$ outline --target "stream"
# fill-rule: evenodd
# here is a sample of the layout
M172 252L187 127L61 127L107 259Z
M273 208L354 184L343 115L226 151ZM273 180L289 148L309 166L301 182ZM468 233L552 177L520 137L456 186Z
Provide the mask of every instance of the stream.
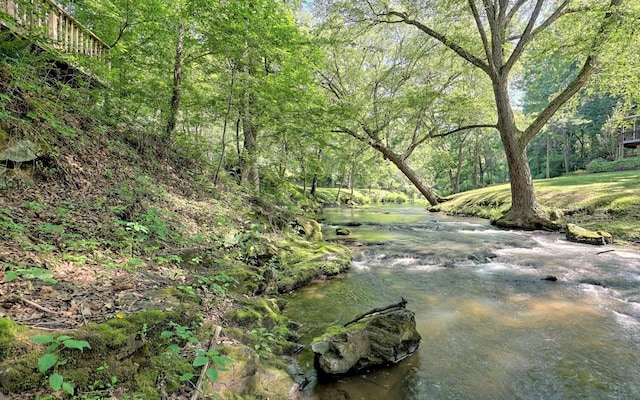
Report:
M287 316L303 324L301 343L307 345L329 325L345 323L361 312L400 301L401 296L409 301L407 308L415 312L418 331L422 337L418 352L391 368L368 371L331 382L318 382L313 367L313 353L307 347L296 360L311 382L304 390L304 398L326 400L520 399L640 399L640 250L636 247L594 246L571 243L558 233L499 230L481 219L451 217L430 213L421 208L404 206L357 209L326 209L324 216L325 239L335 238L335 229L350 223L360 223L348 237L356 245L351 270L342 277L314 283L288 296Z

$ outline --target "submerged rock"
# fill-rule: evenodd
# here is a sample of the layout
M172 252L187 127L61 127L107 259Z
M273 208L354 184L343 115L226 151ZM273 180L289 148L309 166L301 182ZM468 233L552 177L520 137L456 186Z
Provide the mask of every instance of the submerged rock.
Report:
M613 241L612 235L610 233L602 231L591 231L574 224L567 224L566 229L566 238L570 241L581 243L597 245L611 244Z
M311 347L315 354L316 367L320 369L322 373L329 375L340 375L354 373L364 369L397 363L415 352L419 345L421 338L416 329L415 314L411 311L400 307L367 316L345 326L330 326L321 337L314 339Z

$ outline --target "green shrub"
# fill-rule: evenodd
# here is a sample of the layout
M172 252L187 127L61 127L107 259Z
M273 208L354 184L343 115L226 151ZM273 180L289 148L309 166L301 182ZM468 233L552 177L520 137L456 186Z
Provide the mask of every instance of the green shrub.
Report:
M621 158L614 161L608 161L601 158L595 159L588 163L586 167L587 171L590 173L609 172L620 171L636 170L640 169L640 157L627 157L625 158Z

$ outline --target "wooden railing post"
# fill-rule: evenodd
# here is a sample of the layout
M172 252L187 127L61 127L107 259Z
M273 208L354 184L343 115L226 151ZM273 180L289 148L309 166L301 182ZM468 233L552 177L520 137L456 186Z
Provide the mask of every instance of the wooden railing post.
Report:
M53 0L0 0L0 9L14 19L20 27L19 34L24 35L42 35L53 48L66 52L81 54L91 57L96 57L103 61L109 46L100 40L96 35L81 24L70 15Z

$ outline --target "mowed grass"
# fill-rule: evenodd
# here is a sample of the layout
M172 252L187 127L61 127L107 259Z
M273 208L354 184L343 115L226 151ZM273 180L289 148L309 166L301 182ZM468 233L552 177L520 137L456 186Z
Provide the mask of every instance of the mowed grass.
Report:
M534 181L534 186L539 202L550 211L559 210L564 215L558 222L562 224L574 223L591 230L604 230L613 234L616 240L625 241L640 242L640 170L592 174L580 174ZM495 218L510 207L511 196L509 183L465 192L452 196L451 200L439 206L440 211L455 214L477 216L487 218Z

